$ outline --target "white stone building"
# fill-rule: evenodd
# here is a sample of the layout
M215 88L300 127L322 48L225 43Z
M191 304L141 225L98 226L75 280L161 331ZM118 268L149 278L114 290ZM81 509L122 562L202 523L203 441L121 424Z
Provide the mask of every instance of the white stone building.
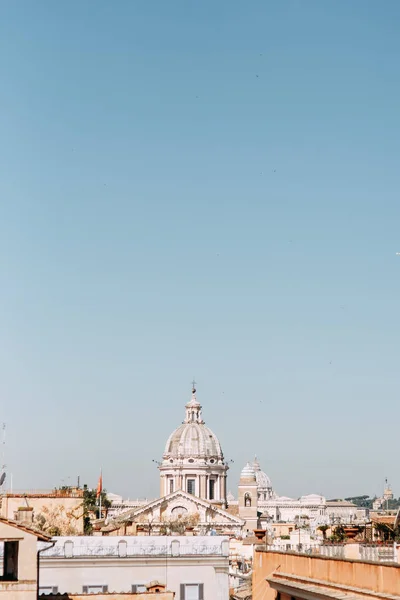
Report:
M225 510L227 506L226 480L228 468L217 436L206 426L202 416L202 408L196 397L196 391L193 386L190 400L185 406L185 418L182 424L172 432L168 438L162 460L159 464L161 497L152 501L135 501L123 502L119 496L113 496L113 503L106 522L97 523L97 528L103 535L116 535L135 534L141 531L154 534L163 534L168 530L172 533L182 532L189 527L200 535L212 532L223 534L240 534L244 525L244 519Z
M262 528L267 528L268 523L275 522L307 522L310 528L314 529L320 525L332 523L347 523L359 521L363 518L357 506L350 502L336 500L328 502L324 496L316 494L305 495L295 499L285 496L279 496L274 490L267 474L262 471L258 461L256 457L253 463L247 463L242 471L239 486L238 502L234 500L231 494L228 495L230 505L238 504L239 510L239 516L246 520L245 529L254 529L256 523Z
M227 488L226 481L228 468L217 436L206 426L202 416L202 408L196 397L196 390L193 386L191 399L185 406L185 418L183 422L168 438L160 467L160 496L166 496L177 490L182 490L215 504L225 507L227 502L226 497Z
M146 585L155 580L176 594L176 600L229 600L229 539L218 536L195 537L191 536L177 537L147 536L95 537L83 536L52 538L57 541L54 547L42 553L40 568L40 590L42 594L66 593L73 594L111 592L122 593L146 591Z
M296 499L278 495L273 488L270 478L262 469L256 457L253 463L247 463L242 472L238 488L238 501L231 493L227 494L227 465L217 436L206 426L202 416L202 407L196 398L196 390L193 386L190 401L186 404L184 421L169 435L159 467L160 475L160 498L150 502L142 500L123 502L120 497L114 497L107 524L103 524L102 532L117 535L134 532L131 525L148 522L153 533L162 532L164 522L178 516L199 515L196 533L204 533L215 527L219 533L250 533L256 528L265 528L269 522L294 522L300 518L308 520L311 529L326 523L353 522L360 518L356 506L349 502L335 501L328 502L323 496L316 494L306 495Z

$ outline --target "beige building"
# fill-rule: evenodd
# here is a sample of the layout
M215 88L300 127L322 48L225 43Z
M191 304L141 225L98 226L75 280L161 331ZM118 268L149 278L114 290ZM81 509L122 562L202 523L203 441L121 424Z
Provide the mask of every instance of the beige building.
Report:
M0 517L0 542L1 550L0 554L1 562L0 591L0 600L36 600L38 591L38 562L39 558L37 546L38 540L44 543L44 547L46 547L46 542L50 542L50 538L36 531L7 520Z
M239 513L240 517L245 521L245 529L250 532L257 528L257 524L258 514L257 510L258 502L258 488L255 473L248 462L241 473L238 489L239 499L238 498Z
M39 518L42 522L46 521L47 526L53 526L61 529L61 533L66 533L79 535L83 534L84 521L83 516L83 490L76 488L67 488L41 492L32 492L6 493L1 496L0 516L4 518L12 520L28 525L37 522Z

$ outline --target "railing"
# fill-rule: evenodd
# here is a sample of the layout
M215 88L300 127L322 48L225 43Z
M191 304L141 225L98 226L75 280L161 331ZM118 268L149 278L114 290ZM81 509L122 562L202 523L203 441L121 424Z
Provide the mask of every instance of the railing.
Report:
M397 562L397 554L395 544L389 546L371 545L360 545L360 556L361 560L377 562Z
M319 549L319 554L326 557L335 558L345 558L345 546L343 545L322 545Z
M229 542L223 542L217 545L206 545L202 544L185 546L187 545L171 542L167 544L140 545L142 544L131 545L124 542L111 546L101 545L78 545L71 542L67 542L48 549L41 553L41 557L56 558L113 557L118 557L123 558L127 557L148 556L205 556L209 555L218 556L228 556L229 550Z
M268 551L287 552L291 553L312 554L318 554L320 546L313 544L291 544L288 542L287 544L277 545L279 544L269 545L266 547Z
M349 554L347 544L324 544L319 546L302 544L301 547L287 544L287 547L280 545L269 545L265 548L269 551L273 551L289 553L311 554L315 556L323 556L328 558L347 559L345 558L357 559L363 561L383 563L398 563L397 547L396 543L393 543L385 545L356 543L358 544L358 556L354 554L354 550Z

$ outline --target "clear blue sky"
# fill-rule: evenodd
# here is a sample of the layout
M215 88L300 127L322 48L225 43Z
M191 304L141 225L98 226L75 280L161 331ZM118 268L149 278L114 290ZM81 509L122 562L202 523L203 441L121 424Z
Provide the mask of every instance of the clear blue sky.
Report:
M386 475L400 496L398 457L400 406L399 344L400 244L400 37L400 2L359 0L191 1L108 0L28 1L2 2L0 18L0 199L0 375L1 419L7 422L7 462L17 488L49 487L77 479L95 486L101 465L107 489L133 497L158 495L158 472L151 460L160 458L168 435L182 421L193 375L197 380L206 423L216 432L232 465L229 486L235 493L239 470L256 453L279 493L293 496L314 492L332 497L380 492Z

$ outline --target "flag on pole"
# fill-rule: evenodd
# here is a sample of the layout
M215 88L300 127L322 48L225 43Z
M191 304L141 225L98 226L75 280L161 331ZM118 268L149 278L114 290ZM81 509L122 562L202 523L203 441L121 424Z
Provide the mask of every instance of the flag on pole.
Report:
M96 498L98 498L100 497L103 490L102 475L102 471L100 472L100 476L99 478L97 487Z

